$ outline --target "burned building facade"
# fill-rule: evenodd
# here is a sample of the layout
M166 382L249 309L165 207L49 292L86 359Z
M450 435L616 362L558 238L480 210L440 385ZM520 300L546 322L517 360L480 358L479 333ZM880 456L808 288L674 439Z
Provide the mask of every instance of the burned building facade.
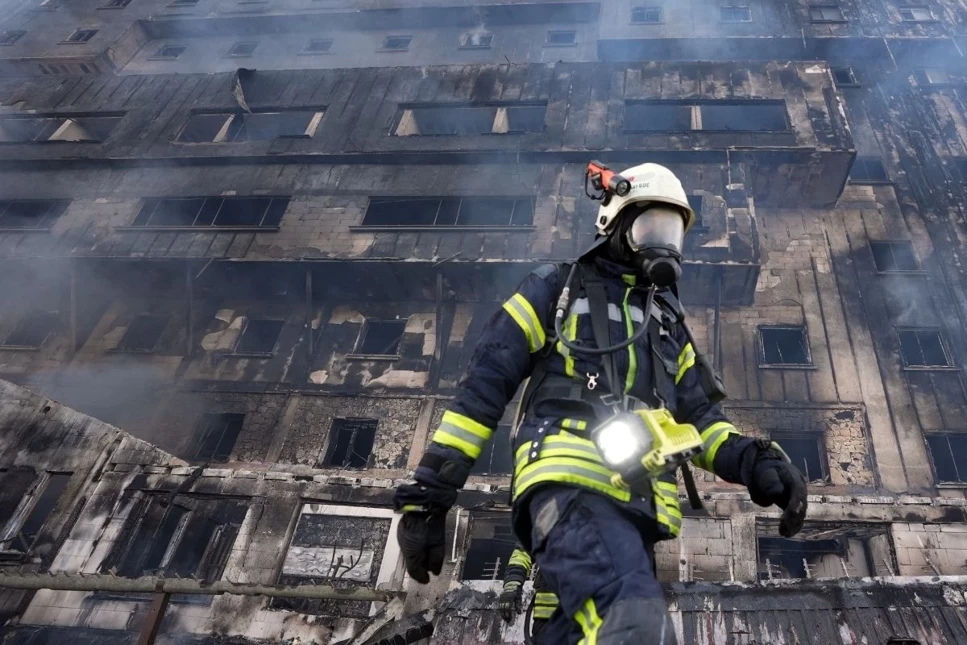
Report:
M707 476L699 482L707 512L686 514L681 539L661 544L658 560L682 643L967 643L967 445L965 225L967 154L965 3L958 0L793 2L418 0L32 0L5 5L0 21L0 480L0 634L13 643L134 642L153 623L159 643L271 642L371 643L434 623L433 643L522 642L521 624L504 627L494 611L495 592L513 544L508 516L510 407L448 522L449 552L442 577L424 588L404 578L389 501L394 487L416 464L461 376L482 327L523 276L541 263L571 260L591 242L596 204L584 197L583 167L593 157L617 167L655 160L678 172L701 220L689 236L682 290L695 335L726 379L728 413L743 433L777 438L812 481L808 528L793 541L777 537L777 512L753 505L744 490ZM209 585L330 585L359 592L359 599L175 592L160 609L151 590L118 582L163 579Z

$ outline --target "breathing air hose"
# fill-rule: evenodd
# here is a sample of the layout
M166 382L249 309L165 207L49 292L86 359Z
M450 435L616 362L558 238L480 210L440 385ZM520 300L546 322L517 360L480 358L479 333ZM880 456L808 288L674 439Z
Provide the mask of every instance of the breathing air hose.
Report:
M586 347L575 343L565 337L562 328L563 319L569 305L570 289L578 268L578 263L573 263L563 289L557 303L554 320L554 331L558 340L569 350L576 353L591 355L601 355L613 353L632 345L644 335L648 328L648 319L654 299L656 289L654 285L649 286L644 311L644 320L637 330L627 339L617 344L602 348L596 348Z

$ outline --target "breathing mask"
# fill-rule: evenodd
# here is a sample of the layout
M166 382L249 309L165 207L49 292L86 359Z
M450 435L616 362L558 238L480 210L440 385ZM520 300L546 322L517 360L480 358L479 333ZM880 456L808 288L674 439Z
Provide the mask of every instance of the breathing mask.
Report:
M680 209L665 204L648 202L629 205L620 216L630 223L626 227L622 227L624 242L632 256L636 265L641 267L642 275L659 288L669 287L676 283L681 275L682 248L685 231L685 220Z

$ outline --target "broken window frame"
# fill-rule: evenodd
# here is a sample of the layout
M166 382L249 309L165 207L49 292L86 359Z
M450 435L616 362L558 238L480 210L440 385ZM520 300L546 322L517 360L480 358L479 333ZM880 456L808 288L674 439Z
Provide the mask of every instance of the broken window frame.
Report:
M225 56L235 58L249 57L253 56L259 44L259 41L235 41L232 45L226 52Z
M958 84L958 80L955 75L945 68L936 66L924 67L916 70L914 74L919 86L926 90L930 89L954 87ZM937 81L936 74L942 75L942 79Z
M722 23L736 24L739 23L752 23L751 7L747 4L730 4L720 6L720 19Z
M333 468L343 470L365 470L371 467L376 440L379 430L379 419L347 417L336 417L332 420L327 438L328 442L324 453L317 468ZM345 445L345 454L339 463L333 463L337 456L336 451L341 445ZM345 443L341 440L348 434L348 439Z
M317 503L307 500L299 509L292 536L285 548L286 560L291 549L306 547L293 546L304 517L312 515L333 516L343 518L371 518L377 520L388 520L388 526L383 545L378 547L374 545L374 556L369 582L362 585L354 581L337 582L340 577L286 573L284 562L276 580L277 584L302 584L307 581L317 584L331 584L335 582L337 586L361 587L370 589L383 588L396 580L396 572L402 564L402 560L395 537L402 514L387 508L339 505L324 503ZM310 615L329 615L317 608L308 609L304 607L297 610L291 607L291 599L271 598L267 608L271 610L288 610ZM328 605L327 609L351 607L351 601L315 601L316 603ZM370 614L374 604L367 602L361 606L364 614ZM298 578L299 582L283 581L287 576ZM381 558L377 562L375 555L381 550ZM344 618L346 613L340 610L339 617Z
M814 24L845 23L847 22L840 5L832 3L824 3L822 4L812 4L807 7L809 12L810 22ZM832 17L827 16L828 11Z
M229 500L245 506L237 522L218 523L212 532L191 578L209 582L220 580L223 576L231 551L251 508L249 498L221 495L175 494L165 491L135 491L125 493L125 497L132 498L132 506L121 532L101 565L101 572L117 571L120 576L129 567L136 571L135 577L150 575L155 571L165 576L165 571L173 566L172 561L182 544L187 528L195 518L200 506L210 503L222 503ZM128 563L128 558L153 504L161 504L163 508L180 508L185 511L172 530L157 568L150 569L143 568L146 553L139 553L133 567ZM164 510L149 540L153 549L155 540L164 527L169 512ZM182 602L198 602L198 599L187 599ZM132 595L124 594L123 599L130 600ZM210 517L202 513L199 517L203 520ZM106 593L100 597L110 597L114 594ZM201 571L206 571L203 577L198 577ZM209 597L203 602L211 602ZM208 571L214 567L216 572ZM221 561L213 561L216 557Z
M897 345L903 370L908 371L957 371L950 349L942 329L938 327L924 326L896 326ZM923 364L911 362L904 349L903 337L910 338L909 334L914 334L921 359L925 361L923 348L924 344L921 335L932 335L931 340L935 340L939 345L944 357L944 364Z
M174 142L181 145L196 145L238 143L250 143L272 141L283 139L308 139L314 137L326 109L318 107L286 107L284 108L257 108L248 113L240 111L223 111L201 110L193 111L174 138ZM303 133L295 134L279 134L271 138L239 138L251 131L246 126L246 121L256 119L260 116L275 116L289 114L309 116ZM196 117L223 117L223 121L211 140L193 141L182 139Z
M625 133L651 135L665 133L696 132L745 134L750 133L791 133L790 121L785 100L777 99L684 100L674 99L627 99L625 103L623 130ZM773 109L772 118L778 120L780 113L783 124L782 129L709 129L705 127L705 121L709 120L707 116L702 116L704 111L719 108L742 107L748 106L754 109ZM636 118L633 110L637 108L645 110L649 107L667 111L665 116L680 123L680 127L668 128L646 128L647 118L644 114ZM628 123L634 118L635 124Z
M898 8L898 12L901 18L901 22L910 23L935 22L937 19L931 8L925 5L909 5ZM922 12L919 18L917 12ZM921 17L925 15L927 17Z
M123 353L148 354L155 352L163 336L172 316L167 314L140 313L133 317L117 346L111 350L112 352ZM134 334L145 333L135 326L139 324L144 325L150 318L158 322L163 321L158 330L153 343L147 344L134 343Z
M245 324L235 343L235 344L230 356L243 357L268 358L274 356L285 328L286 319L277 317L268 317L254 316L246 319ZM272 349L268 351L255 349L244 348L246 334L251 330L254 330L257 325L263 323L273 323L278 325L278 331L272 345Z
M330 38L318 38L316 39L310 39L306 44L301 53L307 55L313 55L332 54L331 50L334 43L334 40ZM320 44L323 43L327 43L327 46L323 48L314 47L314 45ZM307 131L307 136L311 137L313 135Z
M856 156L848 178L849 184L870 185L892 184L881 158L873 156ZM859 172L859 178L854 178L857 172Z
M73 473L69 471L43 471L33 482L5 526L0 527L0 560L27 556L49 521L55 516L53 512L63 497ZM39 519L36 529L32 534L24 535L24 527L34 520L34 514L40 507L41 501L50 501L43 517ZM51 501L47 499L47 494L53 490L57 496Z
M831 483L831 478L828 454L823 433L819 431L788 431L782 430L770 432L770 439L779 444L787 454L792 462L807 478L807 482L811 485L823 485ZM810 459L804 458L800 464L797 453L792 455L786 446L798 445L798 442L808 442L810 449L815 448L815 460L818 464L819 473L810 473L808 465Z
M577 45L577 30L549 30L547 32L544 47L573 47Z
M97 29L92 29L78 28L68 35L66 39L62 40L59 44L65 44L78 45L88 43L95 37L99 30Z
M117 227L117 230L194 231L277 231L291 198L287 196L268 195L241 197L234 196L220 197L145 198L140 209L133 222L128 227ZM226 203L237 202L242 200L268 200L257 225L219 224L219 217L222 213ZM158 215L158 207L165 203L199 201L200 202L190 225L170 225L153 223L153 219ZM206 219L199 218L210 218L210 222Z
M632 7L631 14L631 24L647 25L664 24L664 7L656 5L647 5L645 6Z
M512 528L510 513L494 512L476 512L470 511L459 568L459 581L476 580L501 581L505 575L507 562L517 544ZM477 558L471 559L477 542L477 548L483 550L485 555L493 552L496 556L493 560L485 559L478 564ZM492 537L483 537L487 534L492 534ZM507 557L500 557L505 553ZM472 568L468 573L468 566Z
M0 31L0 46L12 46L22 38L28 31L21 29L12 29L10 30L4 30Z
M962 486L967 484L967 433L949 432L932 432L923 434L927 445L935 480L938 484ZM953 469L955 478L942 477L941 468L937 461L942 457L949 462L949 468ZM955 451L950 441L955 438L962 448ZM964 464L958 465L956 458L963 454ZM944 454L938 454L941 445L945 450Z
M180 57L180 55L186 51L187 46L183 45L165 44L160 47L153 56L149 57L149 60L175 60ZM172 55L166 55L171 50L178 50Z
M446 230L461 231L471 230L489 231L533 230L533 223L536 206L535 199L527 197L486 197L468 196L466 197L371 197L361 224L351 228L361 231L381 229L392 230ZM366 223L375 205L396 203L399 202L425 202L426 207L423 214L427 216L428 221L432 210L432 221L415 224L397 224L386 221L378 223ZM507 223L495 224L460 224L460 217L467 200L489 200L496 200L497 204L504 205L505 200L513 202L507 214ZM447 222L452 215L453 223L440 224L441 213ZM380 213L376 219L382 220L386 214Z
M544 132L547 106L546 102L505 102L474 104L460 103L400 104L397 118L391 130L392 134L397 137L424 136L473 136L538 134ZM473 128L467 131L429 132L421 132L421 115L424 121L428 119L433 120L433 112L439 112L442 119L448 110L454 110L454 117L458 111L473 112L480 115L476 118L482 123L486 121L490 122L489 128ZM541 110L540 126L538 129L529 123L523 127L515 127L513 123L515 111Z
M413 39L413 35L400 34L402 35L388 35L384 38L380 47L377 51L384 52L403 52L408 51ZM399 40L399 46L391 47L389 45L394 43Z
M487 31L477 33L473 32L464 32L460 37L459 49L468 50L483 50L492 49L494 37L493 32ZM473 43L472 41L475 36L486 40L486 43Z
M6 117L0 118L0 144L47 143L103 143L108 139L123 117L124 113L115 113L82 113L67 115L46 115L40 114L27 117ZM9 138L3 135L4 124L14 124L21 123L35 126L36 132L30 138ZM78 134L77 130L86 135L91 135L90 130L84 126L84 121L94 121L98 122L111 121L106 132L101 136L90 136L86 138L68 138L71 132ZM88 127L97 124L89 122Z
M205 413L199 421L192 441L191 460L195 462L207 464L214 463L227 463L230 459L238 439L244 429L245 414L239 413ZM218 432L218 438L209 452L206 448L213 433ZM230 446L226 445L226 437L231 437Z
M70 200L0 200L0 232L7 231L30 232L28 231L45 232L50 231L54 224L64 213L70 204ZM37 225L31 227L11 225L10 220L5 221L5 215L9 215L11 207L20 206L26 204L46 204L47 208L37 219Z
M400 349L402 345L405 333L405 328L409 318L399 318L397 319L366 319L362 325L351 355L358 358L392 360L398 360L400 357ZM389 324L400 327L400 332L396 344L395 353L381 353L365 352L361 351L367 343L367 337L374 325L381 325L384 324Z
M56 333L60 316L60 312L52 310L34 310L22 315L0 343L0 348L5 350L36 351L42 348L49 338ZM13 342L14 338L19 333L30 334L38 330L43 333L42 339L35 344Z
M840 578L844 576L858 577L866 573L872 576L895 575L897 564L893 553L889 524L874 522L851 522L847 523L811 522L799 535L791 539L778 537L778 520L770 518L756 518L756 552L757 576L759 580L782 579L802 579L813 578L808 562L796 561L795 566L802 569L803 577L795 576L775 575L770 557L763 557L763 541L770 547L766 551L776 554L780 563L785 554L803 551L792 547L792 543L826 543L826 548L813 548L812 553L838 556L840 560L835 576L822 577L818 579ZM862 550L864 571L849 571L849 541L857 541ZM874 558L876 546L870 542L881 537L881 553L890 559L878 563ZM788 568L784 567L778 573L789 572ZM832 542L838 542L834 551ZM765 563L768 570L763 571Z
M813 368L808 333L805 325L760 325L757 329L757 333L759 349L759 367L774 369L792 369ZM794 332L799 333L802 340L801 344L805 357L805 362L769 362L767 358L768 354L766 348L768 332Z
M875 269L878 274L921 274L925 273L920 263L911 240L868 240ZM890 258L894 267L898 267L901 263L897 261L897 249L902 246L904 252L908 251L913 260L913 268L897 268L881 267L877 259L878 256L877 249L886 250L890 250Z

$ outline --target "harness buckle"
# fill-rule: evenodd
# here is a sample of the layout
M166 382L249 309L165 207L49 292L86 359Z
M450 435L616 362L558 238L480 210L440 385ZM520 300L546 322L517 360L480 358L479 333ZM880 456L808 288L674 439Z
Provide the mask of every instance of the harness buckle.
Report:
M597 378L598 380L599 374L597 373L586 373L587 379L588 377L587 387L589 390L593 390L597 387L598 383Z

